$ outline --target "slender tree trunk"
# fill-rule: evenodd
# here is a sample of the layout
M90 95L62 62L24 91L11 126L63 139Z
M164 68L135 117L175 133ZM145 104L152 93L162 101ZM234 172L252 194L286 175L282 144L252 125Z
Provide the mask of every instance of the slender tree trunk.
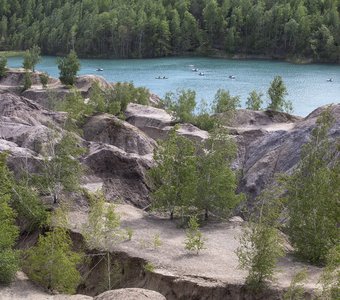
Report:
M173 220L173 214L174 214L173 210L171 210L170 215L170 220Z
M208 208L205 208L205 219L207 222L208 218Z

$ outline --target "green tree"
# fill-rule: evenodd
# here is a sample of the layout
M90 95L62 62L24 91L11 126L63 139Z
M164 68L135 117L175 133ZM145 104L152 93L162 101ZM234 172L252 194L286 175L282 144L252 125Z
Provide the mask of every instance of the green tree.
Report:
M41 56L40 55L41 51L39 47L36 45L33 46L33 47L25 52L24 57L23 66L25 70L32 70L34 73L35 71L35 67L40 60L41 60Z
M106 258L107 266L107 281L106 290L112 290L112 279L116 274L111 273L116 270L111 270L111 260L110 247L115 243L122 241L126 233L120 228L120 216L115 210L115 205L106 203L104 195L100 193L97 194L92 194L88 195L90 202L90 209L87 223L84 226L82 230L86 243L90 249L94 249L102 251L99 254Z
M233 114L236 110L236 109L240 107L240 97L238 96L234 96L234 97L230 95L229 91L223 90L224 89L219 89L215 95L214 102L214 112L217 113L225 113L227 112Z
M339 299L340 293L340 272L339 268L340 262L340 248L339 244L329 250L326 257L326 265L320 278L320 282L322 286L322 290L321 292L320 299L330 300L334 300Z
M44 88L46 88L49 80L49 78L48 74L44 73L43 73L39 75L41 83Z
M247 97L246 108L248 109L253 110L260 111L263 103L263 99L262 98L263 94L261 93L257 93L256 90L253 90L249 95L248 99Z
M196 206L206 211L205 212L205 218L208 219L208 212L212 210L217 212L222 215L226 215L242 200L243 196L235 193L237 186L237 179L235 173L230 167L232 160L236 155L236 147L235 143L223 128L217 128L211 133L210 137L204 144L205 149L201 151L201 152L197 159L198 174L200 174L197 187L197 197Z
M174 113L176 118L180 122L192 122L194 118L194 110L196 106L196 95L195 91L189 89L187 90L178 90L176 94L172 93L167 93L164 100L165 106L166 108Z
M76 52L73 50L71 50L67 57L58 59L58 68L60 72L60 74L59 78L63 84L69 85L73 85L75 81L77 74L80 69L80 63L77 56Z
M58 136L52 133L49 139L49 144L48 146L46 156L42 162L41 171L33 177L33 183L41 193L48 193L52 198L54 203L58 202L63 191L78 191L80 186L80 179L83 173L83 168L78 160L79 156L84 153L84 149L78 145L74 135L70 133L65 133L58 142Z
M7 72L7 58L2 56L0 58L0 79L6 76Z
M66 220L65 212L60 212L61 208L58 208L53 217L51 225L53 226L52 230L48 232L44 235L40 235L37 245L29 249L26 254L26 258L24 262L24 266L29 278L50 290L56 290L60 292L72 294L76 292L76 289L81 280L81 276L77 268L83 259L83 255L72 250L72 241L66 228L65 227L67 221Z
M302 149L300 162L294 173L286 179L288 215L289 215L288 228L289 237L294 248L299 256L313 263L319 263L325 260L328 250L339 243L339 231L338 227L340 212L339 208L340 182L340 171L339 146L334 146L332 142L328 140L328 134L334 120L331 114L331 106L318 118L316 126L313 130L309 141Z
M11 200L13 184L13 180L11 174L8 169L6 163L6 153L0 153L0 184L1 188L0 197L0 268L0 283L10 283L13 279L19 267L19 261L17 252L14 250L14 246L19 234L19 230L15 223L16 213L9 205Z
M190 217L187 231L186 229L186 234L185 249L189 250L190 251L195 251L198 256L200 250L204 249L204 242L202 234L199 229L199 226L198 221L196 216L194 216Z
M23 90L27 90L27 89L31 88L32 84L32 82L31 73L27 71L26 71L24 75L24 83Z
M283 296L283 300L302 300L306 298L304 296L305 290L303 286L303 282L307 279L307 275L306 270L302 270L304 271L297 272L293 277L291 281L290 285L288 289L284 294Z
M284 99L288 95L286 86L285 85L281 76L276 76L273 81L272 80L269 90L268 88L268 93L270 100L270 102L267 108L268 109L276 111L283 111L285 112L290 113L294 110L293 109L291 101Z
M172 219L177 208L183 214L185 210L193 204L196 198L197 177L195 148L192 142L186 138L176 134L176 128L170 131L167 138L163 141L159 143L159 146L154 153L154 158L156 166L149 171L149 176L153 185L152 200L152 206L156 209L164 209L170 213L170 218Z
M278 230L278 219L283 207L283 201L279 196L282 192L280 188L270 187L270 189L264 191L260 197L258 204L249 221L245 226L239 240L240 244L236 252L239 260L239 268L249 271L245 283L253 290L260 290L266 287L268 281L273 280L276 265L279 258L284 255L283 241Z

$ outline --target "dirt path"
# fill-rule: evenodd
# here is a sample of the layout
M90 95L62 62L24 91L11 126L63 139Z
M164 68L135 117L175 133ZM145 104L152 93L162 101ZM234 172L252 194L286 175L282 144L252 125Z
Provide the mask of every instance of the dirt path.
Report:
M123 251L134 257L141 257L153 263L156 267L156 272L171 274L183 277L197 277L208 278L212 281L219 281L227 283L244 283L246 273L238 269L238 261L235 251L239 245L237 238L241 232L241 224L237 222L215 223L211 223L201 229L205 239L206 249L202 251L199 255L189 253L184 249L185 237L185 230L176 227L176 223L172 221L147 214L139 209L129 205L118 205L117 210L121 215L122 227L133 229L133 236L131 241L126 241L113 246L111 250ZM296 262L289 256L285 256L278 264L276 277L277 281L276 285L283 287L289 286L292 276L298 271L306 269L309 277L306 287L312 288L317 284L318 278L321 272L320 268L306 265ZM71 216L73 230L79 231L83 223L86 219L86 213L74 212ZM153 242L158 233L162 242L162 246L154 248Z

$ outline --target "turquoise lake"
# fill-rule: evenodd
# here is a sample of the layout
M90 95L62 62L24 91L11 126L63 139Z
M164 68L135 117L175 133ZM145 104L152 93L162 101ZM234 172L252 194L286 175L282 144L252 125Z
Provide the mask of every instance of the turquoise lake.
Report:
M117 59L104 60L94 59L82 59L80 74L94 74L102 76L111 82L125 81L132 82L137 86L145 86L152 92L162 97L169 91L174 92L178 89L192 89L196 91L198 104L202 98L208 102L212 101L217 90L221 88L229 90L232 95L240 95L244 108L248 94L254 89L264 94L264 99L267 100L267 90L275 75L281 75L287 87L288 93L287 99L292 100L295 115L305 116L321 105L340 102L340 65L321 64L297 65L284 62L257 60L236 60L192 57L179 58L140 59L121 60ZM56 64L56 57L43 57L36 69L46 72L51 76L58 77L58 70ZM21 67L23 58L13 57L8 59L8 66L13 67ZM155 79L159 76L164 76L169 79ZM96 72L97 68L102 68L103 72ZM229 75L234 75L236 79L229 79ZM191 70L195 68L199 69L197 73ZM199 76L199 72L204 72L204 76ZM327 82L329 78L333 78L333 82Z

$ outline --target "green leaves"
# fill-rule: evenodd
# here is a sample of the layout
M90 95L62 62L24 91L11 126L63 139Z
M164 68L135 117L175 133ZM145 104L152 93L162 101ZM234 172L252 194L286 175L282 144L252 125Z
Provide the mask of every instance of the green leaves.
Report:
M281 76L276 76L272 82L270 87L268 90L268 94L271 102L269 104L267 108L268 109L276 111L283 111L288 113L292 113L293 109L291 101L284 99L288 95L286 86L285 85Z
M182 215L188 210L193 208L206 211L206 219L209 210L219 211L220 215L229 213L243 197L235 194L237 183L236 177L234 173L230 168L230 163L235 154L236 149L235 145L223 131L223 129L215 131L209 140L205 142L202 146L196 145L188 139L177 134L175 128L169 132L168 138L159 144L159 148L155 150L154 157L156 166L149 171L149 177L153 185L152 204L155 209L164 209L170 212L171 219L176 210L180 211Z
M287 199L289 219L288 227L290 239L298 255L307 260L313 263L319 263L324 261L328 250L339 243L339 231L338 226L340 213L339 206L340 184L340 171L339 150L329 142L327 135L332 124L331 111L331 107L318 118L316 129L312 130L311 140L302 148L301 160L295 172L286 180L286 187L288 191Z
M76 76L78 72L80 69L80 63L77 56L76 52L73 50L71 50L67 57L58 59L58 69L60 70L60 74L59 78L63 84L72 86L75 82Z
M76 288L80 282L81 277L77 267L82 260L82 255L73 251L72 250L72 242L66 229L58 227L47 233L45 236L40 235L38 244L27 251L27 258L24 263L25 267L30 278L48 289L71 294L76 292Z
M185 249L189 250L190 251L195 251L198 256L199 251L203 249L204 249L204 242L202 234L199 229L199 226L198 221L196 216L194 216L190 217L187 231L186 229L186 234Z

